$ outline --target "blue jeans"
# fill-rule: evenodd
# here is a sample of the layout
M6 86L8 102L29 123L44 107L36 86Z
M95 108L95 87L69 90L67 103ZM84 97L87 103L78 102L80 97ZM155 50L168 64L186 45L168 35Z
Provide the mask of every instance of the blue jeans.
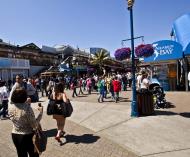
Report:
M2 102L2 106L0 110L1 112L0 111L0 116L5 117L6 117L6 116L8 113L8 100L3 100Z
M101 90L99 93L98 102L100 102L100 99L103 103L104 95L104 90Z

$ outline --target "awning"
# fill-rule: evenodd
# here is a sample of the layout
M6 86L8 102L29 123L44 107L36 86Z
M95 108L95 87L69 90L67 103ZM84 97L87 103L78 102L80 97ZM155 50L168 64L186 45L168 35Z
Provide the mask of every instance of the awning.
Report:
M173 30L175 37L176 41L180 43L182 45L183 49L184 52L187 48L188 44L190 44L190 13L186 14L185 14L178 18L178 20L177 18L173 24Z
M190 55L190 43L189 43L186 48L184 52L184 55Z
M158 62L162 61L175 60L183 58L183 54L182 45L174 41L170 40L160 40L162 41L158 41L153 43L152 44L154 48L154 54L152 56L145 58L144 57L144 62Z

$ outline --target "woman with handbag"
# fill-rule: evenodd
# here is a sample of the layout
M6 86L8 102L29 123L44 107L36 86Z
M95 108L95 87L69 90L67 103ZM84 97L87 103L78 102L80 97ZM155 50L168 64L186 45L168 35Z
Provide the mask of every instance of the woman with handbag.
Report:
M57 107L55 110L54 108L53 119L55 119L57 123L57 136L56 134L55 139L59 142L61 142L60 138L65 134L64 128L65 124L66 117L64 115L62 109L63 111L63 106L60 105L64 105L62 104L67 103L69 101L65 93L64 92L64 85L61 83L57 83L59 84L56 84L52 93L50 97L50 101L53 101Z
M18 157L28 157L29 154L29 157L39 157L39 155L36 151L35 153L34 145L32 139L34 134L34 130L37 129L37 128L42 117L43 109L43 107L39 107L38 109L40 112L37 118L36 119L32 109L31 106L26 103L27 97L27 92L25 89L21 88L18 88L14 90L11 97L12 105L10 105L9 112L10 119L12 120L13 124L12 135L12 139L14 144L16 148Z

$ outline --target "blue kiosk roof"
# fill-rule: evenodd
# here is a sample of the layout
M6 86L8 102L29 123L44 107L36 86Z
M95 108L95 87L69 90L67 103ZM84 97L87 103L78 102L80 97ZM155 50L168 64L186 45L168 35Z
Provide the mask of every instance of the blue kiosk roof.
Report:
M182 58L183 58L183 52L181 44L178 43L174 41L170 40L160 40L162 41L158 41L153 43L152 44L154 48L154 54L152 56L145 58L144 57L144 62L156 62L172 60L176 60Z
M173 24L173 31L177 42L178 42L182 45L184 53L184 55L190 55L190 13L186 14L180 17L176 20L175 21Z

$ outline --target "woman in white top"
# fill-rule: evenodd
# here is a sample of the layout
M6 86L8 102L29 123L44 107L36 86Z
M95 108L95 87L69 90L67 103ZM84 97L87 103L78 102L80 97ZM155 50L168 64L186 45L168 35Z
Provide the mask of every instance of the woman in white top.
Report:
M8 114L8 98L9 94L8 96L8 90L6 86L5 87L6 82L4 81L0 81L0 101L1 107L0 112L1 120L3 120L7 118Z
M144 91L146 89L147 90L150 84L150 82L148 78L147 79L148 75L149 74L145 73L143 75L142 73L141 84L141 88L140 86L141 90L143 89Z

